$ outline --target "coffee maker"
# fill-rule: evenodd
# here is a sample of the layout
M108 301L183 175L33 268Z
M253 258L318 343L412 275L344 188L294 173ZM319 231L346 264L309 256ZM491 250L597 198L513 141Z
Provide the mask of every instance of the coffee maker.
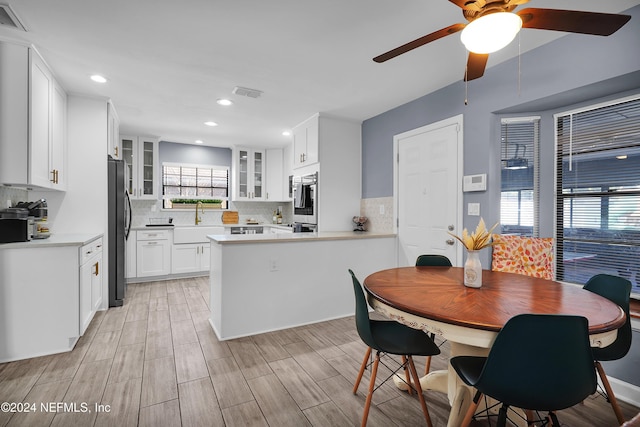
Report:
M31 239L44 239L50 237L50 232L48 224L48 211L46 199L43 198L39 200L30 202L20 202L14 207L26 209L28 210L28 217L33 220L33 228L31 234Z

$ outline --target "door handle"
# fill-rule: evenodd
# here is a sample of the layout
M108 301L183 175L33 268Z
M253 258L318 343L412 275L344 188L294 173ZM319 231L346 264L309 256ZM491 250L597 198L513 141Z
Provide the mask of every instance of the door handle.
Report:
M444 242L446 242L446 244L450 245L454 245L455 243L454 239L448 239Z

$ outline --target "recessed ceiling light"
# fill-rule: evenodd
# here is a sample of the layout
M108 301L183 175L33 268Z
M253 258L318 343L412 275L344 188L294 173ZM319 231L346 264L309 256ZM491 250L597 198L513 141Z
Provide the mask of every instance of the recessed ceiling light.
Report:
M219 125L215 122L211 121L206 121L208 122L204 122L205 125L213 127Z
M616 155L616 159L623 160L623 159L627 159L627 155L618 155L617 157Z
M290 136L291 134L291 132L289 131L283 131L282 134L284 136Z
M231 100L227 99L218 99L217 102L220 105L225 106L229 106L233 104L233 102Z
M90 76L91 80L98 83L106 83L107 81L107 79L100 75L97 74Z
M196 140L195 143L198 144L203 144L203 141L201 140Z

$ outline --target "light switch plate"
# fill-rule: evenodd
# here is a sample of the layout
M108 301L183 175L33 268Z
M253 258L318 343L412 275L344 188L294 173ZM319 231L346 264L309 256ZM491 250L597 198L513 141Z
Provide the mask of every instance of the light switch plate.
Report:
M471 216L479 216L480 214L480 204L478 203L468 203L468 215Z

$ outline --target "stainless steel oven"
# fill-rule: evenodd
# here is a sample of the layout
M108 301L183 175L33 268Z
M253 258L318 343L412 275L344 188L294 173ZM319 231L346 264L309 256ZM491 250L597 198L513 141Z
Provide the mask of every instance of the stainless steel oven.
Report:
M291 190L293 198L293 220L295 223L317 225L317 216L318 212L317 199L318 191L317 193L318 173L300 176L293 176L291 180Z

